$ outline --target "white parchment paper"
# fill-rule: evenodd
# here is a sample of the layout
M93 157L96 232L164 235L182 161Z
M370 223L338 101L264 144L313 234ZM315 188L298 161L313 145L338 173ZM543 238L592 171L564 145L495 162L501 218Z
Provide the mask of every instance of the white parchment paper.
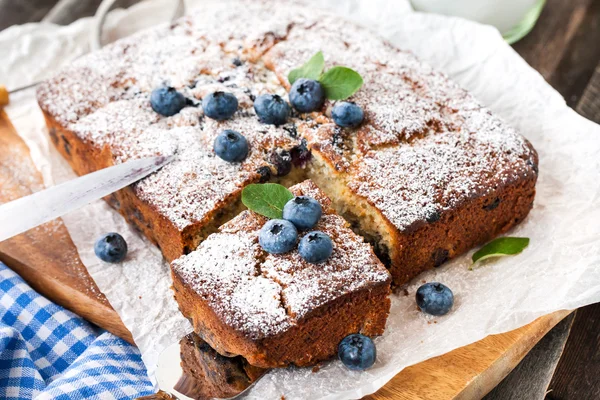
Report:
M520 131L532 142L540 157L540 171L534 208L529 217L510 234L531 237L531 245L520 255L495 261L473 271L468 270L470 253L440 268L424 274L407 287L408 296L401 294L392 296L392 310L384 336L377 339L378 359L374 367L366 372L350 372L337 361L328 363L315 374L309 369L286 369L274 371L266 376L245 396L252 399L341 398L358 398L375 391L405 367L479 340L488 335L512 330L553 311L574 308L600 301L600 128L569 109L562 98L504 42L495 29L459 19L410 12L409 2L397 0L320 0L316 6L333 8L338 13L370 27L401 48L410 49L422 59L447 73ZM64 218L84 264L132 333L152 378L158 354L190 329L188 322L179 314L169 288L168 268L157 249L133 232L119 215L99 201ZM63 64L86 51L90 25L87 19L66 27L34 24L10 28L0 34L0 81L16 86L50 75ZM73 178L74 174L48 143L43 121L31 91L15 97L7 110L17 129L27 142L47 184ZM425 317L415 308L414 293L422 281L440 280L454 291L456 298L454 309L448 316L434 319ZM145 26L168 16L169 1L149 1L111 15L108 36L113 37L133 31L141 22ZM123 233L130 247L130 253L125 264L111 265L99 262L92 250L95 239L107 230ZM208 1L189 1L191 6L207 6Z

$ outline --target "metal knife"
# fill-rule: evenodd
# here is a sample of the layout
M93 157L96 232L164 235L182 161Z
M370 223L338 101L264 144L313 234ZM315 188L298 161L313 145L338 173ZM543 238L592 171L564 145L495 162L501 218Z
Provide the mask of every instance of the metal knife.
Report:
M32 194L0 206L0 242L88 204L95 200L108 195L133 183L145 177L170 162L175 156L160 156L134 160L100 170Z

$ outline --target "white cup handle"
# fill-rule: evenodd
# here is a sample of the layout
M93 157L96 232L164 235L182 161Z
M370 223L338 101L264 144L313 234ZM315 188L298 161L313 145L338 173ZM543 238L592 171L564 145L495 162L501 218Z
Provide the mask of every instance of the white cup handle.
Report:
M90 41L90 49L93 51L100 49L102 47L102 33L107 14L112 8L116 0L103 0L99 6L93 19ZM176 8L171 20L173 21L179 18L185 14L185 4L184 0L176 0Z

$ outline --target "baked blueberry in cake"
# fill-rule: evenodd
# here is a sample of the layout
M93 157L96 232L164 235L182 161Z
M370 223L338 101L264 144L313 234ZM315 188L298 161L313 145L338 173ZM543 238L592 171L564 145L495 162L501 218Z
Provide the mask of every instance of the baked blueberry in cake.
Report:
M264 368L281 367L289 365L306 366L328 359L335 355L340 341L349 334L358 333L371 336L382 335L390 306L389 296L391 276L375 255L370 245L352 231L345 220L336 214L330 206L330 200L309 180L289 188L295 196L307 196L319 202L324 213L312 229L330 237L334 247L329 257L316 263L304 260L297 247L284 253L271 253L262 248L259 239L261 230L266 223L273 221L251 211L244 211L202 242L196 250L174 261L171 266L174 284L175 297L182 313L192 321L196 333L221 355L241 355L252 365ZM300 230L297 238L301 241L312 234L306 230Z
M527 216L533 202L538 171L537 155L530 143L445 76L404 51L400 51L367 30L325 12L294 5L276 7L274 2L257 0L214 4L175 23L142 32L81 58L38 88L38 98L54 144L80 175L135 158L161 154L176 154L175 161L147 178L110 196L107 200L158 246L169 261L193 251L212 233L243 210L239 195L251 183L274 181L290 186L309 177L331 198L333 208L352 225L353 229L372 243L381 260L388 266L395 284L403 284L428 268L433 268L513 227ZM292 92L288 74L321 50L327 68L342 64L359 72L364 82L361 89L343 102L324 99L312 83ZM222 147L214 147L218 137L228 131L237 132L226 137Z

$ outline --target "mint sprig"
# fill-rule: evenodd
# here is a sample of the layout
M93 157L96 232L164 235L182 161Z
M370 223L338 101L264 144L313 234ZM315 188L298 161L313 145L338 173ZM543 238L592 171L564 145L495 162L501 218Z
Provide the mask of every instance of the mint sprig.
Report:
M320 51L312 56L310 60L300 67L291 71L288 75L289 82L293 85L295 81L301 78L316 80L322 85L325 92L326 97L331 100L343 100L351 96L359 90L363 83L363 80L359 73L350 68L342 66L335 66L323 73L325 63L323 53Z
M359 90L363 83L362 77L355 71L349 68L340 66L337 66L330 69L320 76L319 80L325 91L326 97L331 100L344 100Z
M285 187L281 185L273 183L266 183L264 184L251 184L245 187L242 192L242 203L250 210L272 219L278 219L282 218L283 208L287 202L295 196Z
M325 64L323 53L320 51L311 57L311 59L299 68L292 70L288 75L289 84L293 84L297 79L302 78L310 79L314 80L318 80L322 73L324 68Z
M489 258L498 257L509 255L515 255L521 253L528 245L530 241L530 238L512 237L501 237L489 242L476 252L473 254L472 258L473 264L470 269L472 269L472 266L479 261L482 261Z

